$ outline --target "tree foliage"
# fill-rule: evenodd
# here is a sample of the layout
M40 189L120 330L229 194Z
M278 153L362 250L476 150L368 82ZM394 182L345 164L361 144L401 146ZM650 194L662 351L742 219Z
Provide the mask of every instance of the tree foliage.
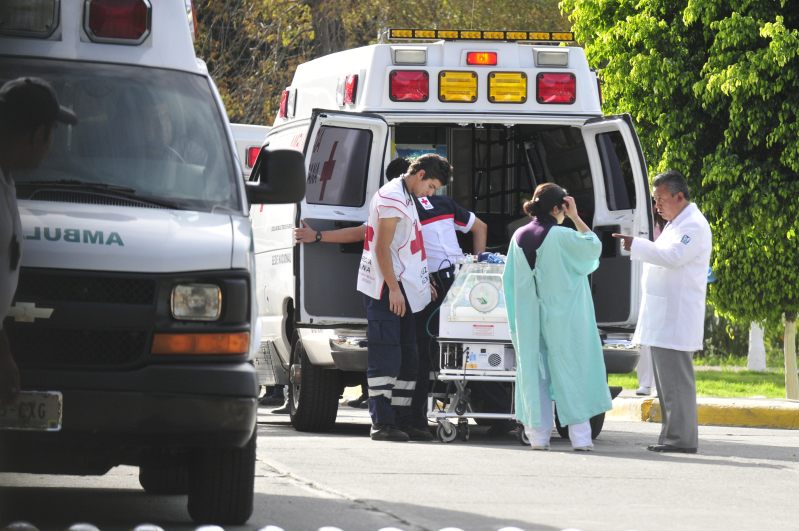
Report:
M298 64L332 52L376 42L381 29L389 27L433 27L445 29L518 29L556 31L568 29L568 24L557 9L557 0L410 0L388 3L384 0L362 0L357 2L337 0L194 0L199 32L196 46L198 55L206 60L211 74L217 83L231 121L269 125L273 121L281 91L288 85Z
M791 320L799 309L799 91L799 3L795 0L563 0L560 8L569 13L577 39L585 45L589 60L600 70L607 111L632 113L652 172L673 168L685 172L698 204L708 218L714 233L713 266L718 281L710 287L710 300L722 314L741 320L778 322L784 313Z

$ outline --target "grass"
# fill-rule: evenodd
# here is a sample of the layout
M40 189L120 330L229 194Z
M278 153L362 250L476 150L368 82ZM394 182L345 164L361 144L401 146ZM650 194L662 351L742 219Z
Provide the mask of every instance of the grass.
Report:
M715 370L708 370L699 366L696 371L697 396L727 398L748 397L785 398L785 390L783 371L755 372L722 367ZM609 385L621 386L625 389L634 389L638 388L636 373L632 372L625 374L609 374Z

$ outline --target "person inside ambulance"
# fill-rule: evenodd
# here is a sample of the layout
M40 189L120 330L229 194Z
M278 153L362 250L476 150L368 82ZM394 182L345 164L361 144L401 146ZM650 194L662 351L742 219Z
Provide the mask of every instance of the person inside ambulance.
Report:
M556 404L561 425L568 425L569 437L574 451L588 451L593 449L590 419L612 408L601 341L597 328L593 302L588 277L598 266L602 245L598 238L579 216L574 198L568 195L564 189L552 182L538 185L525 209L532 218L528 224L516 231L510 243L503 279L510 332L517 359L516 385L515 390L516 417L523 425L533 449L548 450L554 421L553 400ZM567 217L574 223L576 230L560 226Z
M19 373L11 351L3 323L9 312L18 281L21 252L22 232L13 177L13 172L36 169L45 157L52 144L53 131L58 122L75 126L78 118L72 111L59 105L55 92L47 81L33 77L10 80L0 88L0 270L2 274L0 281L0 403L10 402L18 393L20 388Z

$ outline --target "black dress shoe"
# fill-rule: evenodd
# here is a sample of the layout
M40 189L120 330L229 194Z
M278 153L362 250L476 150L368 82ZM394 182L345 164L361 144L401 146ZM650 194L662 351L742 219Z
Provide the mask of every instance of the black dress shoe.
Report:
M371 440L407 442L409 440L409 436L405 432L400 430L394 426L388 425L372 425L370 432Z
M427 429L409 426L403 426L399 428L399 429L407 434L410 440L415 441L433 441L434 438L431 432Z
M676 446L665 444L654 444L648 446L647 450L655 452L664 453L669 452L676 453L680 453L693 454L697 453L697 448L676 447Z

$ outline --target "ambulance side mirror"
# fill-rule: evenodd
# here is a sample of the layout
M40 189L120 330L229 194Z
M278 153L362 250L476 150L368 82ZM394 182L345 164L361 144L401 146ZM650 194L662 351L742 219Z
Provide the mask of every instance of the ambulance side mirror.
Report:
M250 179L246 184L246 193L250 204L265 204L296 203L304 199L306 178L304 155L296 150L270 150L264 146L259 154L251 172Z

